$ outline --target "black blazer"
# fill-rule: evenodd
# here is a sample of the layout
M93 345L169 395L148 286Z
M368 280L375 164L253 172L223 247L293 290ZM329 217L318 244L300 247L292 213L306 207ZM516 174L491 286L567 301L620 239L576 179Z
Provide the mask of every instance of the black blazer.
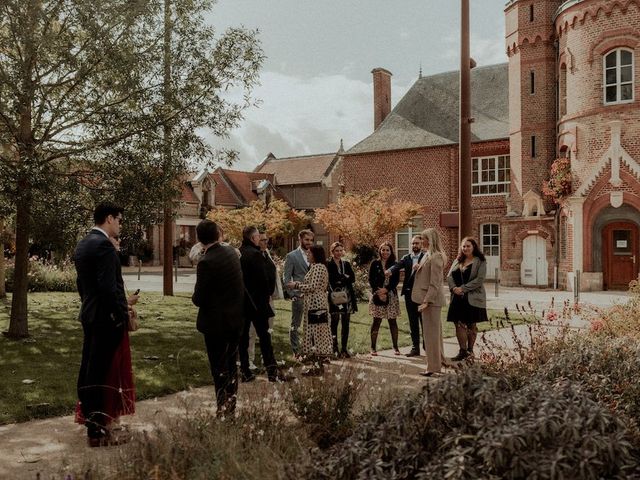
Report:
M245 287L245 315L256 315L267 318L275 316L269 301L275 287L275 276L271 282L267 272L269 268L267 264L269 260L265 258L258 247L249 242L244 242L240 249L241 255L240 259Z
M121 266L115 248L107 236L98 230L92 229L77 245L73 257L77 274L77 286L82 302L80 318L83 323L90 324L98 323L109 324L119 327L128 322L128 308L121 271Z
M396 271L404 270L404 277L401 295L404 295L410 297L415 278L415 273L413 270L413 265L412 256L410 253L403 256L401 260L392 267L392 271ZM424 252L420 252L419 257L419 261L423 258Z
M379 288L383 288L386 279L383 266L381 260L377 259L371 263L369 273L369 283L373 294ZM399 270L394 269L391 276L389 278L389 282L386 288L388 291L392 291L397 295L396 289L399 282L399 276L400 278ZM391 268L394 264L388 264L387 269Z
M204 334L212 334L224 336L228 338L239 338L244 325L243 313L244 293L244 287L240 260L235 249L229 246L216 243L209 248L197 265L197 272L196 283L192 299L193 303L199 307L197 319L197 330Z
M327 268L329 276L329 286L333 289L337 289L346 288L350 297L350 301L348 313L357 312L357 299L354 291L355 275L353 269L348 261L341 261L344 269L344 276L339 270L338 266L332 258L327 261ZM343 309L329 302L331 312L343 312Z

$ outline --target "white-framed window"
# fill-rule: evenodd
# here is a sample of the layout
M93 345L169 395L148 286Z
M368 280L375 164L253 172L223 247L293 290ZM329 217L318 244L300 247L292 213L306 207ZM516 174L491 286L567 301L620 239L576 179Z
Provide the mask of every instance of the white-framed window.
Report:
M500 257L500 228L499 224L483 224L481 227L481 249L486 256L496 257Z
M397 260L398 260L411 251L411 240L415 235L420 234L423 230L423 218L420 216L416 216L411 219L411 223L406 227L396 232L395 236L396 252L395 251Z
M472 158L472 195L482 195L505 194L509 192L510 176L510 159L509 155L499 155L501 156Z
M604 88L604 105L632 102L634 95L634 58L633 51L623 48L619 48L606 54L603 59L603 66L604 78L603 82Z

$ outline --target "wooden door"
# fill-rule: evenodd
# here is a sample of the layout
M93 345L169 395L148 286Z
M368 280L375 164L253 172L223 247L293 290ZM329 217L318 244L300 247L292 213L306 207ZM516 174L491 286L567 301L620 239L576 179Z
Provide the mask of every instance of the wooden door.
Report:
M627 289L630 281L636 279L638 274L637 260L638 252L638 228L636 224L629 222L615 222L606 226L603 230L602 246L603 281L605 289Z

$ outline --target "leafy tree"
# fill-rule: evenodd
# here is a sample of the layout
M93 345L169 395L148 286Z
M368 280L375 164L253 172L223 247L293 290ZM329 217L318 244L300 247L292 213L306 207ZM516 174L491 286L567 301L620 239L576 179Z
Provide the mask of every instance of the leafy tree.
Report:
M240 121L263 58L255 31L230 29L218 38L203 22L202 15L214 3L206 0L173 0L170 14L174 32L169 44L173 59L168 82L163 82L164 26L164 12L159 1L147 0L0 0L0 146L0 189L15 208L16 240L15 279L8 337L28 336L27 309L27 282L29 241L37 218L31 217L45 212L49 187L64 188L73 209L79 202L88 216L94 201L105 198L125 200L129 220L149 222L158 217L158 205L178 197L179 179L188 167L188 159L196 157L214 162L215 154L200 136L201 127L207 127L217 135L224 135ZM173 128L168 145L162 131L169 122ZM69 218L69 224L77 223L77 219Z
M408 224L413 216L423 209L420 205L412 202L394 199L394 190L386 189L374 190L364 194L348 193L341 196L336 203L330 204L325 208L316 210L315 215L316 220L324 225L325 229L351 243L353 250L365 257L367 252L374 250L381 238L392 234ZM364 248L365 252L361 252Z
M284 201L279 199L272 199L267 206L262 200L252 201L248 207L236 209L215 208L208 213L207 217L221 226L228 241L239 245L242 241L242 229L246 226L252 225L267 232L273 238L285 238L293 235L309 223L309 218L304 212L293 209Z

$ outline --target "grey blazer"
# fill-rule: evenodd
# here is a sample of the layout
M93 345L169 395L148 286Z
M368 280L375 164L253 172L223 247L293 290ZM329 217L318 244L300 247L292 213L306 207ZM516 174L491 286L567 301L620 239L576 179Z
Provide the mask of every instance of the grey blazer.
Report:
M283 277L283 285L286 285L289 281L300 282L302 283L307 272L308 272L309 268L299 248L296 249L288 253L285 258ZM300 290L296 290L287 288L288 295L291 297L299 297L302 295Z
M479 257L474 257L471 267L470 277L468 283L462 285L461 288L466 293L470 305L480 308L486 308L486 293L484 285L486 274L486 261L481 261ZM460 267L457 259L456 259L450 269L447 278L449 289L451 290L456 287L452 274L453 270Z

